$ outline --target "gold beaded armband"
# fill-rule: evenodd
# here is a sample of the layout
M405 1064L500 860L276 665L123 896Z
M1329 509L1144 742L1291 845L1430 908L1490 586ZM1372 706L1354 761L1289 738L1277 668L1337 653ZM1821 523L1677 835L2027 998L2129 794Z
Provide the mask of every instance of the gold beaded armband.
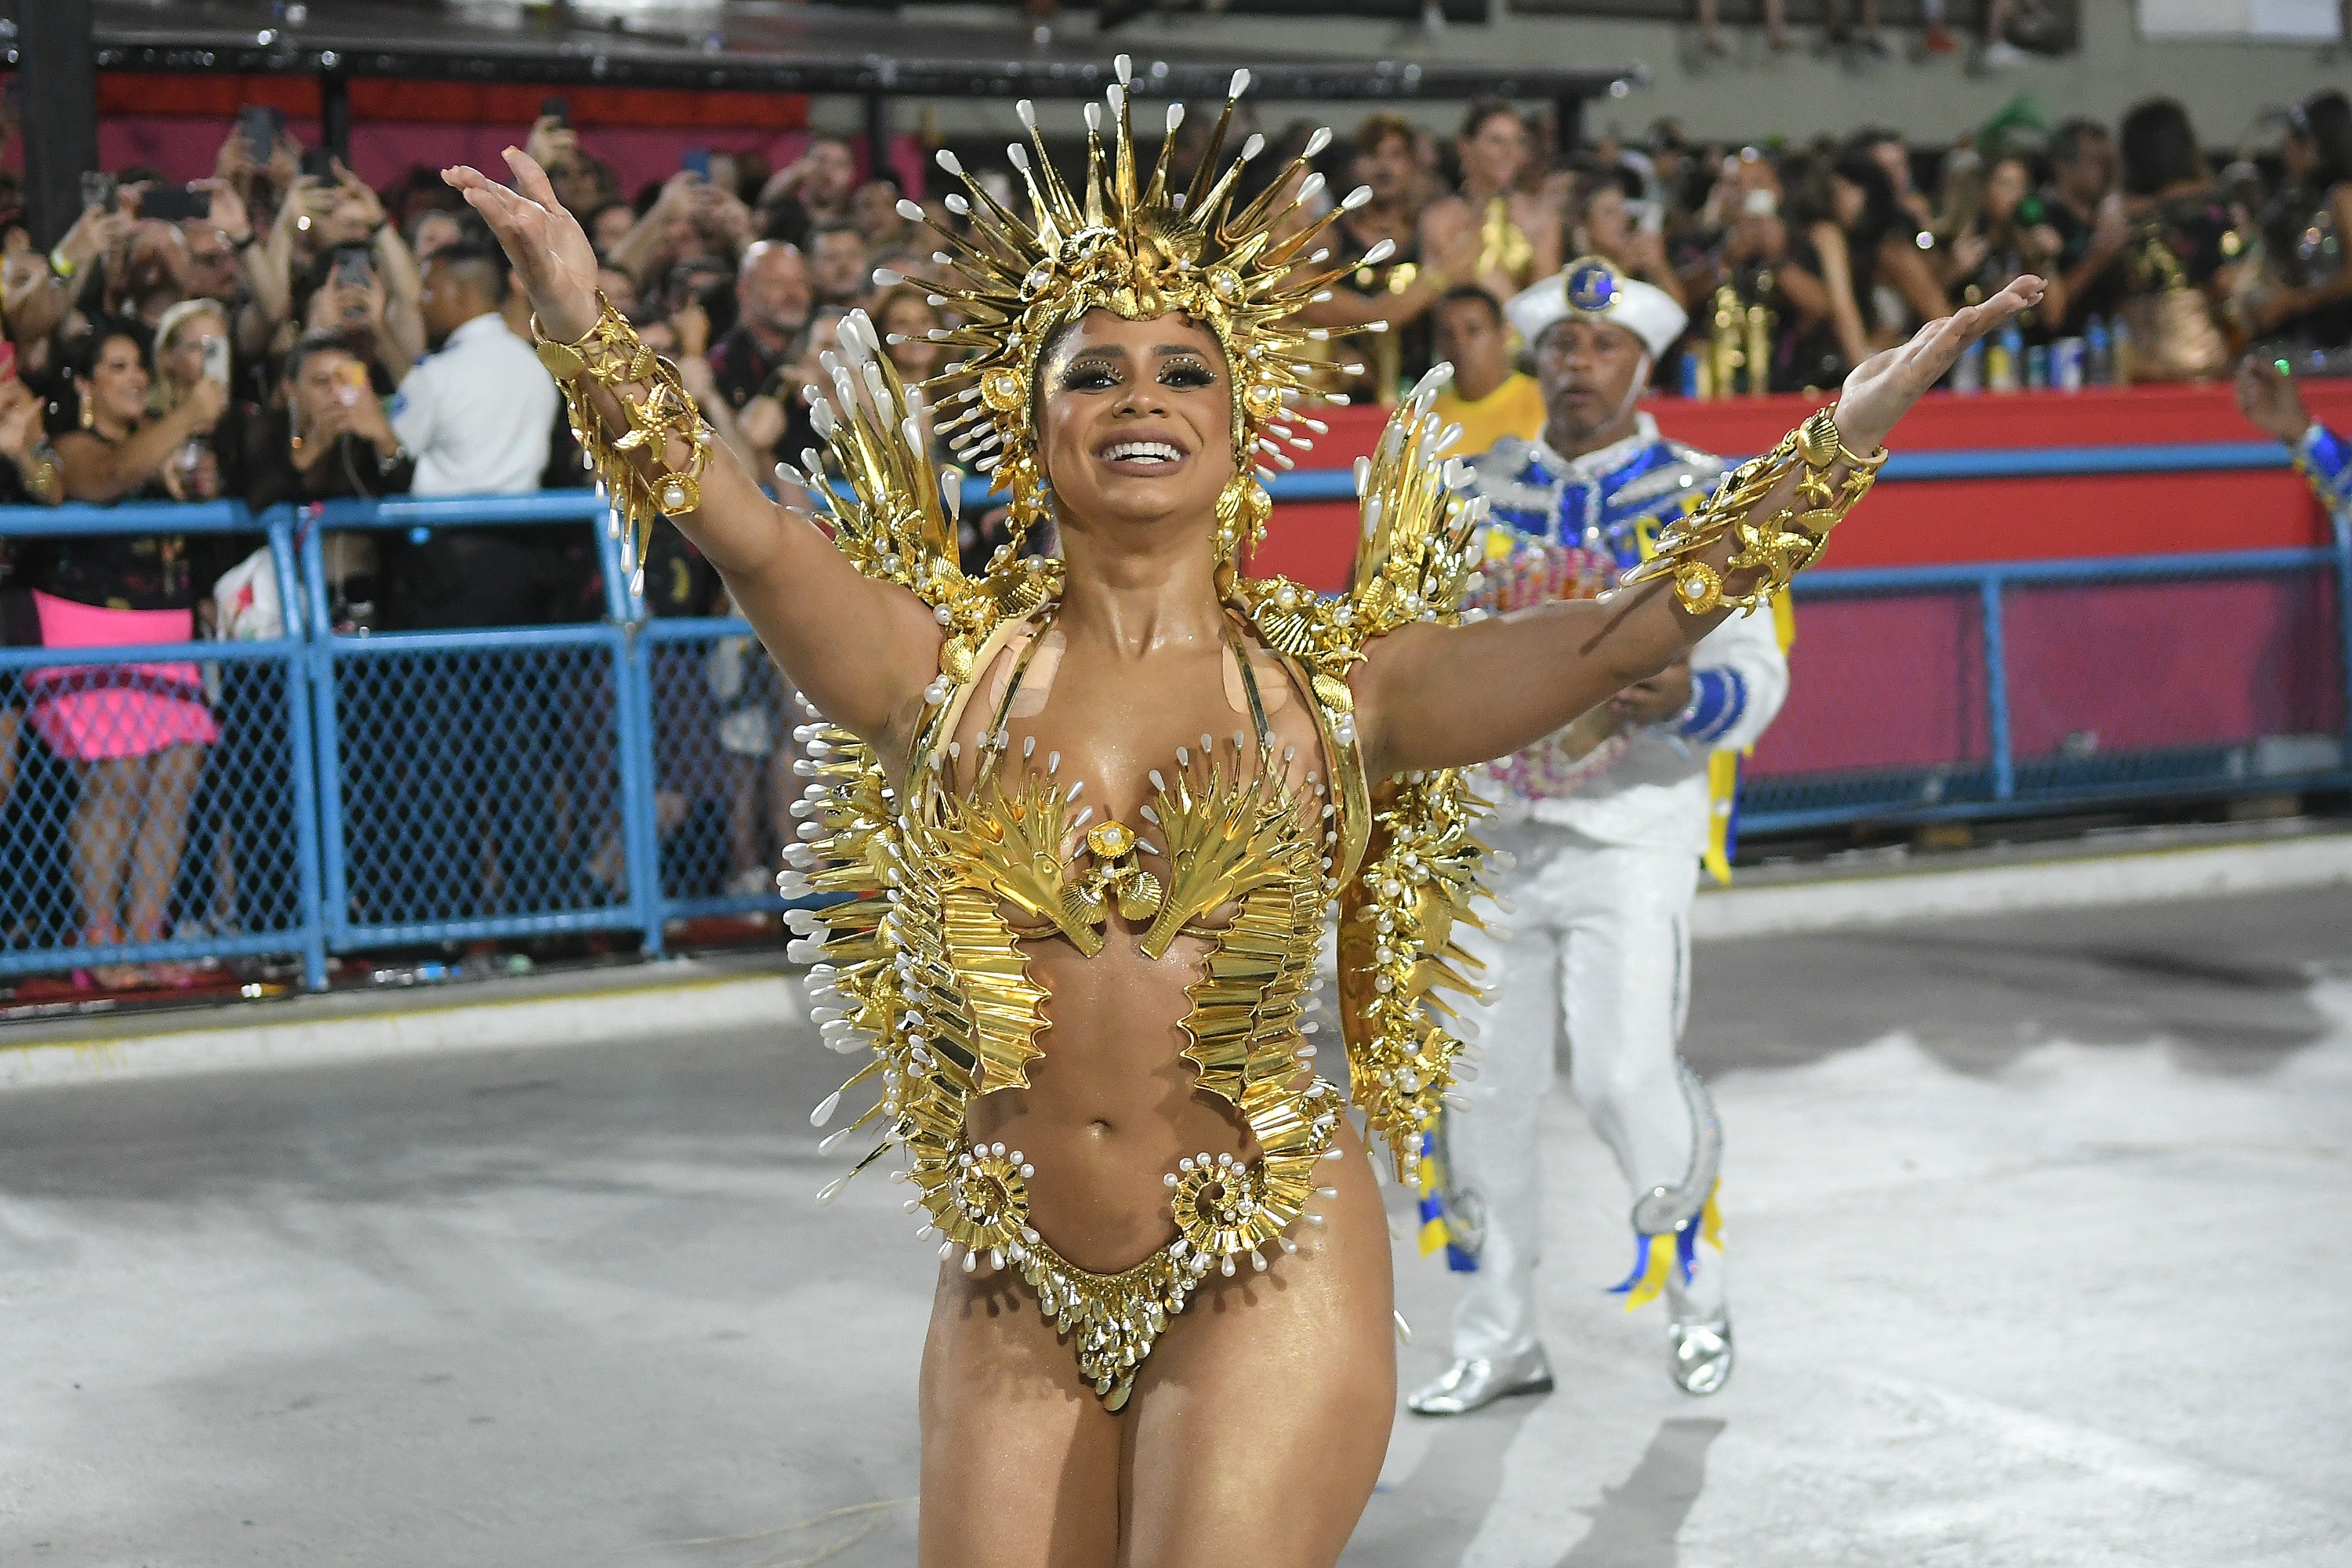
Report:
M1621 580L1628 585L1671 575L1676 602L1691 615L1706 614L1720 605L1751 611L1787 588L1794 574L1819 558L1832 529L1867 493L1888 456L1883 447L1867 458L1846 450L1828 409L1817 411L1764 457L1750 459L1733 471L1706 502L1658 536L1654 554ZM1798 482L1792 501L1763 521L1752 515L1765 497L1794 472ZM1737 547L1721 570L1697 558L1727 536ZM1748 594L1726 594L1724 578L1753 571L1758 580ZM1841 460L1849 468L1844 479L1833 484L1828 476Z
M625 318L599 292L600 319L582 338L567 343L546 339L535 316L531 323L535 352L564 392L574 437L598 474L615 510L626 520L639 574L656 515L672 518L695 510L701 503L699 481L708 461L714 433L672 364L649 350ZM609 436L591 395L598 385L609 392L624 412L629 427L616 437ZM689 454L683 466L671 466L668 456L673 439L685 441ZM650 477L630 460L640 450L652 461Z

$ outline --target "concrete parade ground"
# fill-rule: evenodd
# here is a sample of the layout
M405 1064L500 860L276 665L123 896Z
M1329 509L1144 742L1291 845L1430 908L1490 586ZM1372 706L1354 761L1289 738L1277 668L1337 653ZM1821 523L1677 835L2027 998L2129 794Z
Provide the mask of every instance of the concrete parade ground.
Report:
M1549 1107L1547 1335L1560 1389L1450 1422L1398 1415L1382 1482L1343 1562L1350 1568L2321 1567L2352 1560L2352 895L2339 888L1963 919L1702 944L1686 1052L1713 1085L1728 1134L1724 1194L1740 1366L1722 1395L1694 1401L1667 1384L1659 1308L1629 1316L1601 1292L1631 1262L1623 1185L1564 1089ZM0 1092L0 1563L11 1568L899 1568L913 1562L917 1362L936 1266L877 1172L823 1210L812 1197L843 1162L819 1156L807 1112L841 1074L797 1014L757 1029L685 1027L619 1043L541 1043L311 1066L28 1086ZM1443 1365L1450 1277L1399 1244L1408 1387ZM1393 1229L1412 1235L1409 1195L1390 1191Z

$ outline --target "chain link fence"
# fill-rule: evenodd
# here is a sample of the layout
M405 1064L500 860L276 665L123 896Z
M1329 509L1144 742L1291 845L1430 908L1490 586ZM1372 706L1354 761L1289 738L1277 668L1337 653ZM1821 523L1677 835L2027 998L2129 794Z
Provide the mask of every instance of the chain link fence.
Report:
M607 931L658 953L676 922L781 911L772 879L800 790L794 694L741 620L650 617L628 590L615 529L592 492L346 504L263 518L288 629L264 641L0 650L0 976L242 955L296 955L312 987L325 984L327 952ZM2147 797L2324 787L2350 783L2352 539L2340 518L2333 548L1808 574L1798 580L1793 694L1744 773L1740 813L1745 832L1981 816ZM603 574L603 619L577 625L359 635L330 626L322 531L524 525L593 525ZM252 531L241 508L215 505L0 513L0 531L12 534ZM1346 476L1297 474L1310 489Z
M775 889L782 851L796 825L788 809L803 787L793 768L801 752L793 736L800 723L790 683L744 622L696 618L648 622L640 632L639 656L651 713L655 826L663 914L672 920L781 911L785 906Z
M299 955L314 981L323 979L312 740L302 641L282 634L259 640L156 642L0 648L0 977L58 972L98 984L119 964L153 964L165 977L189 978L198 964L245 956ZM5 531L26 536L240 533L255 531L240 508L215 506L61 509L11 520ZM280 593L293 582L291 547L282 521L268 530L266 570Z
M2145 797L2327 787L2352 779L2345 605L2347 547L2336 548L1811 574L1796 582L1797 633L1790 700L1745 770L1739 805L1743 834L1810 828L1858 820L1934 820Z

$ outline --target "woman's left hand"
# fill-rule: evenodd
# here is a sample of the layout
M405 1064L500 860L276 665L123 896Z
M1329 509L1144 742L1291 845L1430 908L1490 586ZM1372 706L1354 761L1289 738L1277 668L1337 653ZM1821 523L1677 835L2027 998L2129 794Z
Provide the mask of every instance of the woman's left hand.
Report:
M2042 279L2030 274L2019 277L1990 299L1925 325L1910 341L1871 356L1846 378L1833 417L1846 447L1860 456L1877 450L1901 416L1953 366L1968 345L1996 331L2040 301L2045 289Z

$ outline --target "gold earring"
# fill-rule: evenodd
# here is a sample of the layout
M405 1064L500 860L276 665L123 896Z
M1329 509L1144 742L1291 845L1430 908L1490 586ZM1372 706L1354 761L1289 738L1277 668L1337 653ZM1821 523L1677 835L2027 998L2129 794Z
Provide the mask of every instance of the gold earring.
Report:
M79 389L79 427L86 431L95 429L95 411L89 392L86 389Z
M1237 574L1240 557L1263 542L1272 500L1261 484L1248 475L1237 475L1221 489L1215 506L1216 527L1214 551L1219 583L1224 586Z

